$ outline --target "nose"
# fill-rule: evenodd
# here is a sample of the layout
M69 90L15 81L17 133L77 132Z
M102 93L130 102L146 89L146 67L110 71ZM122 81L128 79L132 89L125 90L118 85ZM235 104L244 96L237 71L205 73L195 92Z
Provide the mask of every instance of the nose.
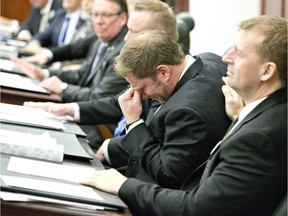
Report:
M230 48L224 55L222 58L222 61L226 63L231 63L233 59L234 48Z

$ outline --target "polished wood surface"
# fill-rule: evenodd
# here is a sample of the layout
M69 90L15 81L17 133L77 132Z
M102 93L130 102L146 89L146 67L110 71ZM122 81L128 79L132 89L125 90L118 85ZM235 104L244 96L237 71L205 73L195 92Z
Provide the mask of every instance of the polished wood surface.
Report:
M12 104L21 105L26 101L45 102L49 101L52 102L61 102L61 99L59 95L52 94L50 95L43 94L23 91L15 89L11 89L7 88L1 86L0 92L1 96L0 100L4 103L8 103Z
M31 8L31 4L30 4L29 0L1 0L1 16L12 19L16 19L17 20L21 23L25 22L28 19Z

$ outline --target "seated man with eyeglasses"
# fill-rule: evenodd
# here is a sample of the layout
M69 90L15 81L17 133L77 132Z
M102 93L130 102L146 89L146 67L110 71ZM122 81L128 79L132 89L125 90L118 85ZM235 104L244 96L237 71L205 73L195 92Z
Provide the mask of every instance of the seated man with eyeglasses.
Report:
M21 59L15 58L13 60L29 77L43 80L40 85L54 93L58 94L62 97L62 102L72 102L87 101L91 99L99 99L115 95L127 88L128 84L126 80L118 76L116 76L113 67L113 60L119 53L124 44L124 38L127 32L127 27L126 25L128 17L127 5L125 0L95 0L93 5L92 14L92 19L94 30L98 38L90 48L86 58L79 70L63 72L61 71L49 71L37 68L37 67ZM89 137L101 137L101 135L89 134L92 130L87 130L83 127L82 127ZM102 55L97 51L103 48ZM111 130L114 130L115 126L114 124ZM98 142L89 140L91 143Z

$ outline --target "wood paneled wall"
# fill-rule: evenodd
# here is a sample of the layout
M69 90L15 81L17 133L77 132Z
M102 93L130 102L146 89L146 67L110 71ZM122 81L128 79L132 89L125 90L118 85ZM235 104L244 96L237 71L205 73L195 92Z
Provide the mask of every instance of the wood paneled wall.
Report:
M29 0L0 0L1 2L1 16L8 18L15 19L16 19L21 23L22 23L27 19L28 19L31 8L31 6Z

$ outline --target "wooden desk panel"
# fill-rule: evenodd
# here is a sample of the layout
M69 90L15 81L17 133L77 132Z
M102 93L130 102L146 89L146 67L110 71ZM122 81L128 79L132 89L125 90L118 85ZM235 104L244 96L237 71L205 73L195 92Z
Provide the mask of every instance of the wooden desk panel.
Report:
M85 216L121 216L131 216L131 214L128 210L124 212L116 211L110 211L104 210L106 211L99 210L83 209L79 208L75 209L70 206L66 206L57 204L38 202L8 202L1 200L1 215L14 216L18 215L25 216L80 216L78 215Z
M61 102L61 99L59 95L53 95L55 94L49 95L37 93L27 92L19 90L11 89L3 87L1 87L0 92L1 96L0 101L4 103L6 103L18 105L24 105L22 104L26 101L45 102Z

